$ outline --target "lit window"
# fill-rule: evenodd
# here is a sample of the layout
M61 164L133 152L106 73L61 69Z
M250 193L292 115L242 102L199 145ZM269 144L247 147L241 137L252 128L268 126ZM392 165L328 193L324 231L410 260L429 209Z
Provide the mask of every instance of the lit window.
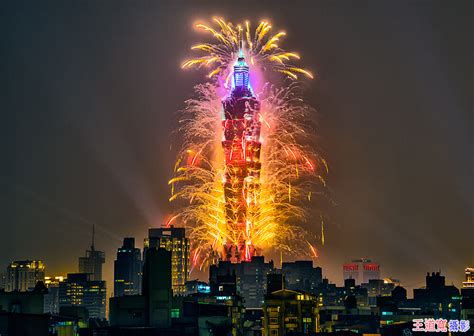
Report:
M179 309L171 309L171 318L178 318L180 317L180 313Z

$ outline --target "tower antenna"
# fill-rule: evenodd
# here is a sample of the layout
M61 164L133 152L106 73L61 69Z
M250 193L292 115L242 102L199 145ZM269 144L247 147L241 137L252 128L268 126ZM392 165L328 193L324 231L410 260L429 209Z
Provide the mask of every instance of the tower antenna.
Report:
M242 31L243 31L241 26L239 24L238 29L239 36L238 34L239 42L239 58L244 58L244 54L243 49L244 47L242 35Z
M95 250L94 246L95 230L95 224L93 224L92 229L92 239L91 250L93 251Z

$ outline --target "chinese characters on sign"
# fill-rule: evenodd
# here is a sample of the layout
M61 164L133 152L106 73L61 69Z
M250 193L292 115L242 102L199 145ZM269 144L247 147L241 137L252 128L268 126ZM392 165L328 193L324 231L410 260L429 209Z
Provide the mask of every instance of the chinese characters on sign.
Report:
M467 332L470 328L470 324L469 320L449 320L443 319L425 318L423 319L413 319L413 326L412 331L431 332Z

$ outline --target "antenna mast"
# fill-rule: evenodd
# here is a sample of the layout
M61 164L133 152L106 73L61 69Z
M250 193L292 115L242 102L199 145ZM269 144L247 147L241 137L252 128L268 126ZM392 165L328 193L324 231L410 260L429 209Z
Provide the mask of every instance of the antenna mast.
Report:
M94 246L95 230L95 224L93 224L92 229L92 239L91 250L93 251L95 250Z

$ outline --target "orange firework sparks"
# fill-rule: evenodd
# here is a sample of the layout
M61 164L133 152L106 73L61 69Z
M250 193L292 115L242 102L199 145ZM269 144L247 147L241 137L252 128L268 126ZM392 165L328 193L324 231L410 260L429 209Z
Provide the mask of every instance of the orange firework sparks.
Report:
M179 154L175 169L175 176L169 182L172 189L171 201L180 198L189 201L187 206L181 209L179 216L190 231L193 253L193 264L202 267L225 256L228 246L242 246L242 260L248 260L254 254L272 249L297 254L318 257L317 249L309 241L311 235L299 225L308 221L311 204L316 199L310 195L320 194L325 184L318 167L325 167L327 172L327 163L314 150L314 129L311 121L314 110L301 99L297 84L292 84L278 88L267 83L258 94L250 93L260 104L260 112L255 113L255 120L263 125L257 139L250 143L245 137L229 146L227 154L221 149L227 137L223 131L238 127L236 121L223 115L221 91L230 94L228 84L233 76L232 66L245 57L250 60L250 75L254 69L278 72L293 80L299 79L298 74L313 78L309 71L297 67L291 62L300 58L297 53L284 51L278 43L287 33L270 34L271 26L268 22L261 22L253 34L247 21L243 29L221 19L215 19L217 29L201 23L196 27L212 34L216 41L197 45L191 49L203 52L204 56L186 61L182 68L197 67L212 67L207 77L214 78L211 82L196 85L196 97L187 101L180 130L184 138L183 151ZM241 156L248 167L259 167L240 182L237 167L226 164L236 160ZM258 156L252 153L257 143L261 145ZM302 248L299 239L305 239L308 248ZM226 188L232 188L232 192L226 192ZM200 148L197 152L188 150ZM234 78L232 87L236 86Z

